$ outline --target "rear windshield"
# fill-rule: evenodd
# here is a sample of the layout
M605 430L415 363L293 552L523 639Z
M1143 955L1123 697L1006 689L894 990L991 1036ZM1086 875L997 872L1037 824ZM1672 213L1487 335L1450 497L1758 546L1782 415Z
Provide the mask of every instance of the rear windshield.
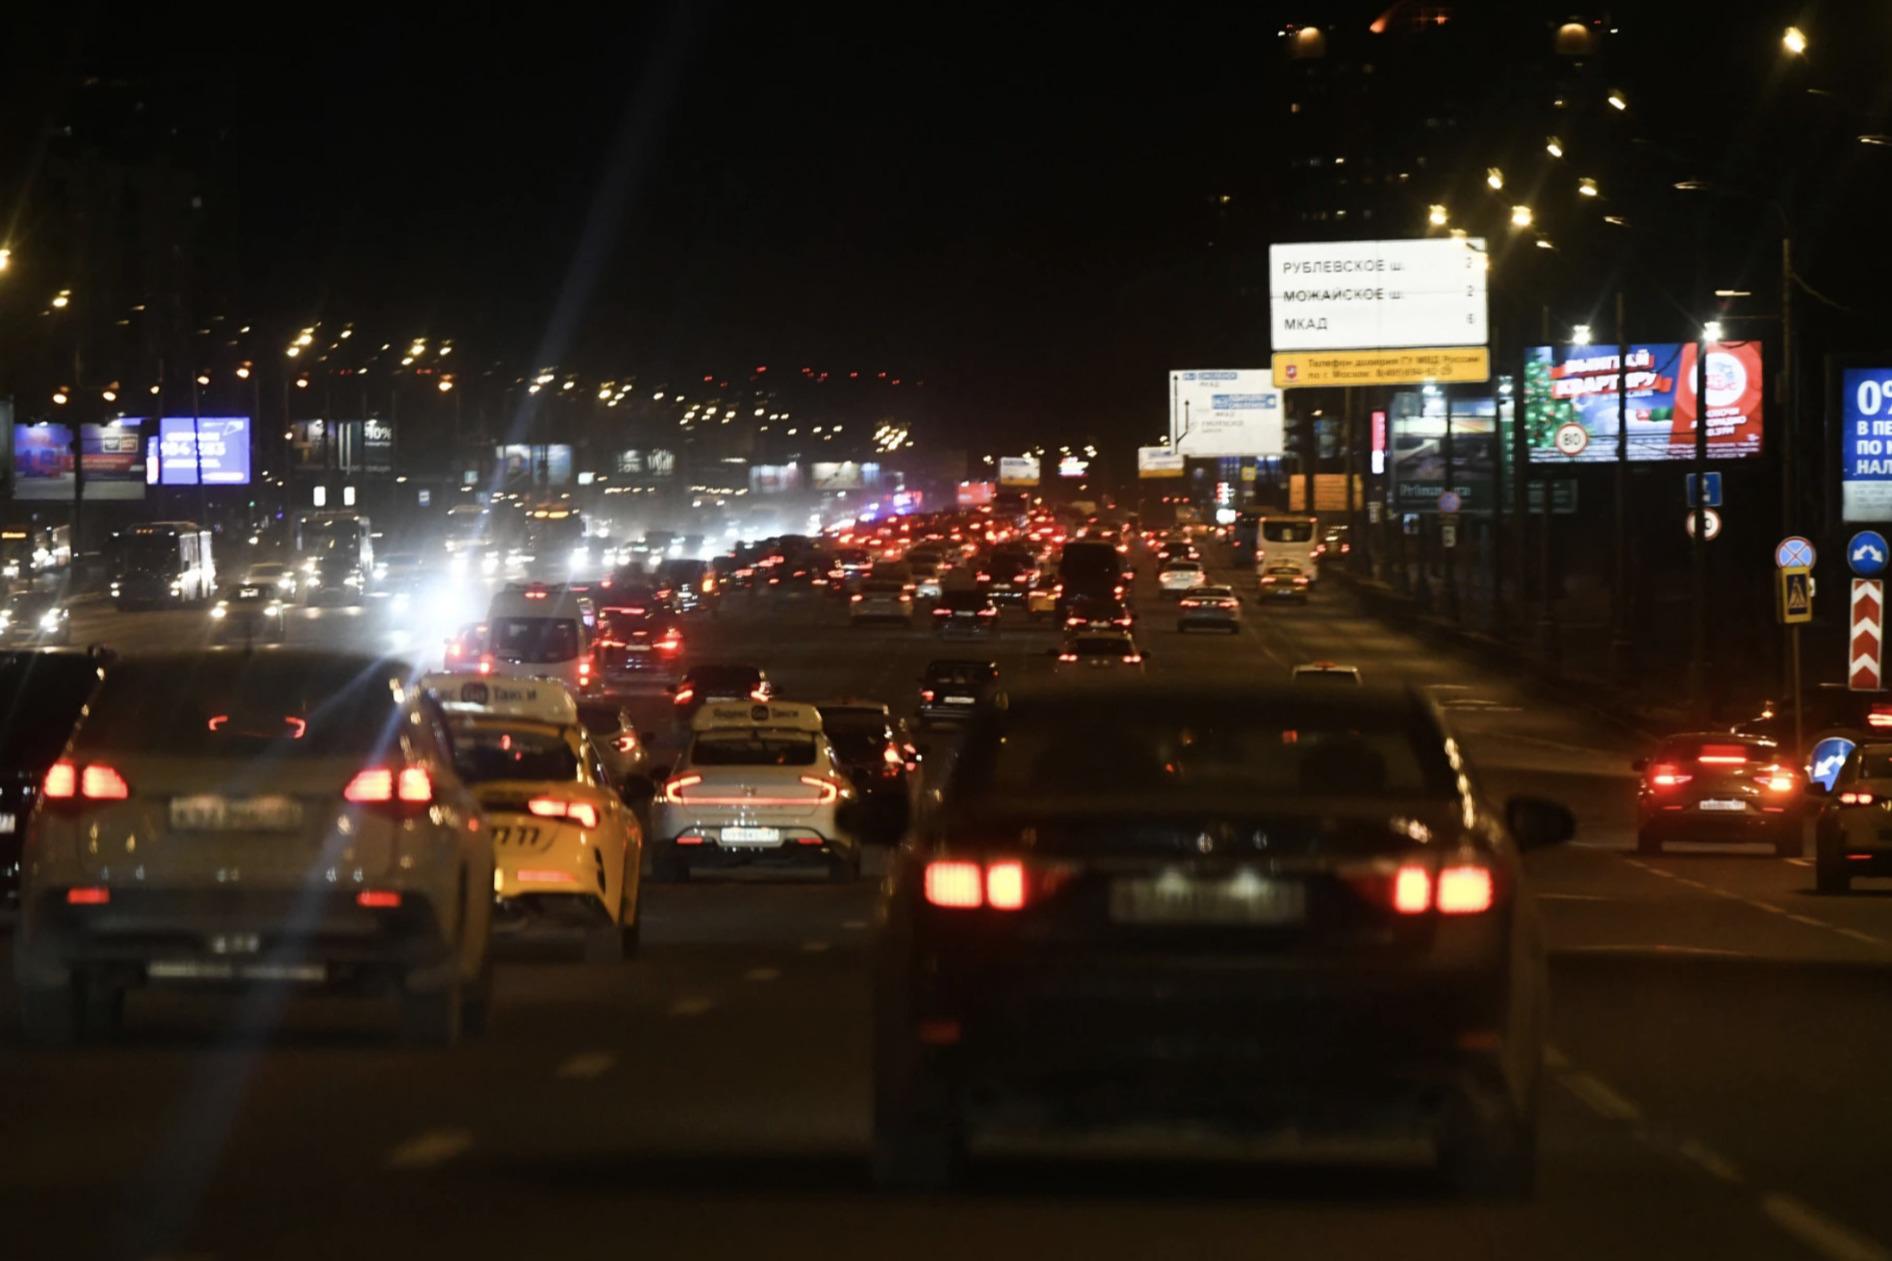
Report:
M989 601L985 596L976 592L945 592L936 606L951 611L975 611L988 607Z
M1304 521L1268 520L1261 524L1261 535L1266 541L1280 543L1301 543L1313 541L1315 526L1313 522Z
M579 710L580 722L588 731L596 733L609 733L630 725L623 721L625 715L616 705L580 705Z
M512 617L491 619L488 636L491 653L505 661L530 664L569 661L578 655L579 632L577 620L565 618Z
M0 764L11 770L40 768L51 764L71 734L82 707L100 680L98 663L84 657L37 654L17 654L0 659Z
M1452 797L1456 781L1436 732L1429 734L1416 714L1397 706L1340 706L1325 702L1294 707L1275 702L1248 713L1230 712L1226 706L1100 696L1015 708L991 718L965 746L953 783L954 796L964 799L994 793L1027 800L1044 795L1095 796L1101 784L1116 793L1185 803L1205 795L1267 798L1303 795L1350 797L1403 796Z
M993 665L973 663L936 663L930 664L927 670L928 680L977 686L990 682L997 677L996 669Z
M400 714L395 688L403 683L392 667L351 658L284 657L268 653L208 653L192 658L133 659L113 666L80 731L78 747L181 757L244 758L266 755L289 757L376 757L394 741Z
M1851 779L1892 779L1892 745L1866 745L1856 750L1845 770L1844 777Z
M1737 766L1748 764L1761 765L1774 763L1778 754L1777 746L1728 737L1710 736L1698 738L1672 739L1664 743L1658 757L1665 760L1698 761L1710 766L1718 765Z
M689 678L691 685L699 692L726 691L747 696L761 681L760 671L753 668L735 667L704 667L692 671Z
M1121 639L1106 637L1088 637L1075 640L1066 649L1082 656L1119 656L1132 654L1136 651L1133 645Z
M694 766L752 766L803 767L815 765L816 746L813 735L775 731L729 730L704 732L696 737L689 760Z
M509 726L488 721L462 722L454 727L454 761L461 778L469 784L505 780L564 782L578 778L578 761L563 733L534 726Z

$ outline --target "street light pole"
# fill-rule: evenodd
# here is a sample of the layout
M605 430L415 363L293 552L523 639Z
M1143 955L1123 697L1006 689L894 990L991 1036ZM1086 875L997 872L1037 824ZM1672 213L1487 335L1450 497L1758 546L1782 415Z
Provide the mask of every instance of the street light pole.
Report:
M1618 341L1617 399L1618 425L1614 482L1614 578L1612 592L1612 625L1611 658L1617 678L1627 677L1629 669L1630 641L1628 631L1629 574L1628 552L1629 542L1627 499L1628 495L1628 349L1625 294L1620 286L1615 296L1615 318Z
M1782 212L1780 313L1781 327L1781 367L1777 379L1777 404L1781 481L1781 536L1793 534L1797 518L1795 448L1797 436L1794 381L1792 234ZM1791 687L1797 678L1798 627L1783 627L1788 641L1781 660ZM1793 694L1797 714L1798 694L1796 690Z
M1691 535L1691 577L1693 616L1691 653L1689 667L1689 689L1692 706L1699 713L1705 713L1707 706L1706 688L1709 623L1708 618L1707 539L1707 500L1705 480L1708 454L1708 433L1706 421L1707 359L1710 342L1708 329L1704 329L1698 345L1695 369L1695 438L1693 463L1697 489Z

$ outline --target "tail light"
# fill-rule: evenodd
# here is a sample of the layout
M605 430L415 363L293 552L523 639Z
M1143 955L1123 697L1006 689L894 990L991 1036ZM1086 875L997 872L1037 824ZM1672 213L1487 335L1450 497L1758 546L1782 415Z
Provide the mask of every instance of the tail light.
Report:
M1882 703L1877 703L1872 705L1867 715L1867 724L1871 727L1877 729L1892 728L1892 706Z
M984 863L968 860L933 860L926 865L923 881L925 900L932 905L948 909L977 909L984 907L1001 911L1020 911L1032 900L1031 874L1020 860L1002 859Z
M950 616L950 610L943 607L935 607L933 610L933 616L942 618Z
M838 799L839 787L834 781L825 778L812 776L801 776L798 781L804 785L817 788L816 803L823 805L831 804Z
M1784 794L1794 791L1798 786L1798 778L1793 772L1776 767L1765 767L1756 779L1760 786L1771 793Z
M919 694L920 698L923 703L931 703L935 698L936 692L932 689L922 689Z
M679 804L683 801L682 790L702 783L702 775L687 774L671 778L664 784L661 796L664 802L670 804Z
M594 805L588 802L574 801L548 797L538 797L527 802L529 812L538 817L567 819L586 829L596 829L598 825L598 814Z
M904 767L905 759L897 744L889 743L883 750L882 759L884 763L890 767Z
M1704 745L1697 757L1698 764L1707 765L1744 765L1748 762L1747 751L1742 745Z
M1060 653L1057 659L1061 662L1075 662L1079 659L1076 653Z
M482 657L478 664L478 672L483 675L492 674L494 667L494 660L490 655Z
M767 685L763 684L752 689L749 695L751 700L758 702L766 702L769 698L769 689Z
M1391 908L1400 915L1418 915L1434 909L1441 915L1467 915L1485 913L1496 904L1496 883L1491 869L1480 863L1459 862L1446 865L1435 875L1429 867L1420 863L1404 863L1394 872L1389 891Z
M663 654L673 654L682 650L683 642L681 635L673 629L667 633L654 644L655 651Z
M110 903L110 890L108 886L95 885L91 886L77 886L66 889L66 901L68 905L105 905Z
M618 752L627 754L636 752L638 748L638 741L636 736L628 731L617 736L614 741L614 746Z
M994 607L989 606L979 610L977 614L981 617L996 617L999 611Z
M369 909L396 909L402 904L402 895L399 891L367 889L359 892L356 899L357 905Z
M1141 664L1144 658L1139 654L1127 654L1122 657L1122 661L1127 664Z
M408 766L397 771L384 767L368 768L358 772L343 790L344 800L354 804L387 804L424 805L433 801L433 786L430 773L424 767Z
M61 759L49 768L42 782L41 792L43 797L53 800L67 800L80 799L98 801L127 799L130 794L128 783L117 770L106 764L92 763L85 765L82 770L69 761Z
M976 581L981 582L990 582L990 574L982 572L976 575Z
M1876 799L1871 792L1861 791L1843 791L1837 795L1838 803L1843 806L1864 806L1873 804Z
M581 686L589 683L592 673L593 666L591 658L585 657L578 661L578 679Z
M1679 765L1671 763L1659 763L1651 766L1649 773L1649 783L1652 788L1658 789L1679 787L1691 781L1693 776L1682 771Z
M860 593L850 595L850 603L857 603L862 601L863 597Z
M686 685L678 689L674 696L674 703L678 705L688 704L694 698L694 689Z

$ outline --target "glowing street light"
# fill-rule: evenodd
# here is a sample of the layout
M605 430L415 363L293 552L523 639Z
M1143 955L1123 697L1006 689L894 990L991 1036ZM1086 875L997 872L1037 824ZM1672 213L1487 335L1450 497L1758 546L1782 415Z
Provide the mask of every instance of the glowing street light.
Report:
M239 366L235 369L235 375L240 379L248 379L251 375L251 369L247 363Z
M1489 187L1495 191L1504 188L1504 175L1501 168L1494 166L1487 169L1486 182Z
M1579 324L1572 327L1571 338L1573 345L1584 346L1591 344L1592 338L1592 330L1589 324Z
M1582 196L1594 198L1600 194L1595 178L1584 177L1579 180L1577 192Z
M1532 210L1528 205L1519 204L1511 206L1510 223L1515 228L1527 228L1533 225L1534 215Z
M101 397L105 402L110 403L115 402L118 396L116 390L108 388L102 391Z
M1721 322L1717 320L1709 320L1703 326L1702 333L1703 341L1711 343L1720 343L1723 333Z
M1788 26L1784 32L1782 38L1782 45L1786 52L1795 56L1805 56L1808 46L1808 40L1804 32L1796 26Z
M295 358L299 356L302 348L298 345L291 344L286 350L286 355L291 358Z
M0 271L5 271L10 267L11 257L11 249L8 247L0 247Z
M67 289L61 289L51 300L51 307L58 309L63 309L69 306L71 291Z
M1432 226L1439 227L1446 226L1448 219L1447 208L1442 204L1431 204L1428 211L1428 221Z
M1564 149L1560 138L1551 135L1546 142L1546 151L1551 157L1560 158L1564 157Z
M206 374L200 373L195 377L196 383L200 386L209 386L211 378Z
M442 394L449 393L454 387L454 383L450 377L442 377L437 384L437 388Z
M55 391L52 395L52 402L56 405L65 405L69 400L69 396L63 388Z
M1626 111L1628 107L1626 96L1619 90L1612 90L1607 97L1607 103L1613 108L1619 111Z

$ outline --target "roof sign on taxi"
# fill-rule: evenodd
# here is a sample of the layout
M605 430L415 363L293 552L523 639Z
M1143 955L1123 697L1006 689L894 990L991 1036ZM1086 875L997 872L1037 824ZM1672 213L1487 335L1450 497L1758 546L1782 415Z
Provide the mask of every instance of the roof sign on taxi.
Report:
M543 679L513 679L450 673L425 675L422 685L433 693L442 706L452 712L476 713L538 721L559 725L571 725L578 721L576 704L568 688L560 681Z
M704 706L693 719L692 728L698 730L731 727L771 727L813 732L821 731L821 719L818 709L809 704L780 702L746 703L712 703Z

